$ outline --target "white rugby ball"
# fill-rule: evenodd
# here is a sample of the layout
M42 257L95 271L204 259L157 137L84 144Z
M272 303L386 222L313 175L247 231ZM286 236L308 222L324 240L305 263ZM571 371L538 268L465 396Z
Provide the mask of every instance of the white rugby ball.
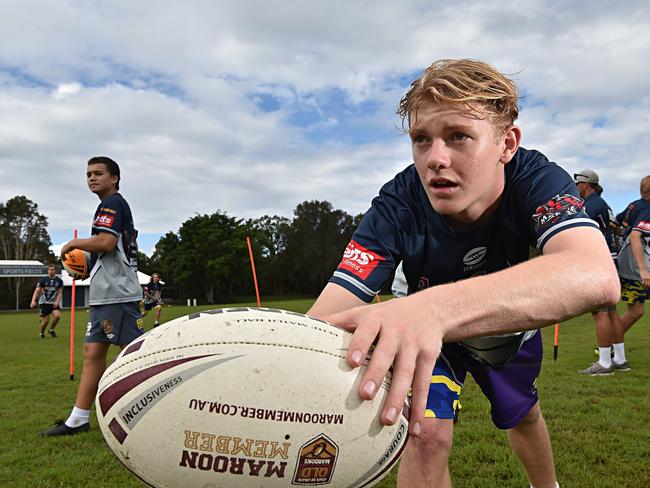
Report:
M100 381L96 402L98 420L104 438L119 460L135 475L150 486L175 488L320 486L346 488L373 486L388 473L398 460L406 444L408 427L406 408L394 426L382 426L378 415L391 382L388 375L373 401L361 401L357 392L364 367L352 370L344 360L351 334L328 323L297 313L273 309L231 308L195 313L166 323L150 331L127 346L107 369Z

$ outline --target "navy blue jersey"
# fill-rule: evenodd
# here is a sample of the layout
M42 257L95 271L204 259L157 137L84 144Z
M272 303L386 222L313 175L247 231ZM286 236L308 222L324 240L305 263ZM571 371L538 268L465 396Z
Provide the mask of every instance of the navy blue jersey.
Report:
M117 239L122 241L122 248L128 251L134 245L137 235L131 210L129 205L120 193L115 193L101 201L96 210L93 219L93 223L91 231L92 235L96 235L102 232L107 232L113 234Z
M160 281L157 283L151 281L145 286L145 290L144 301L145 303L160 302L161 298L162 283Z
M505 187L497 212L488 224L468 230L455 230L443 216L437 213L431 206L414 165L409 166L383 187L359 225L346 249L342 260L330 281L343 287L365 301L369 303L402 260L409 294L421 289L503 269L528 259L531 246L541 250L550 238L563 230L579 226L598 227L585 213L574 182L566 172L539 152L520 148L510 162L505 165Z
M142 297L142 290L138 281L137 272L133 267L132 256L137 247L136 240L137 235L130 207L124 198L118 193L114 193L101 201L96 210L91 231L92 235L97 235L104 232L114 235L117 239L115 248L110 251L102 253L93 253L91 264L90 305L98 305L136 301L140 301Z
M48 275L40 279L37 286L42 290L42 292L39 298L39 304L55 304L56 300L56 296L59 289L62 289L63 285L62 279L58 277L50 278Z
M630 245L630 235L631 231L635 230L641 233L641 239L644 249L644 260L647 268L650 269L650 202L643 199L639 199L629 204L625 211L624 211L617 216L617 220L622 227L624 240L618 258L618 272L621 277L637 281L641 279L639 269L636 260L633 255Z
M616 252L617 248L612 230L610 225L609 208L604 199L595 192L592 192L585 200L585 210L589 217L597 223L607 242L610 252Z

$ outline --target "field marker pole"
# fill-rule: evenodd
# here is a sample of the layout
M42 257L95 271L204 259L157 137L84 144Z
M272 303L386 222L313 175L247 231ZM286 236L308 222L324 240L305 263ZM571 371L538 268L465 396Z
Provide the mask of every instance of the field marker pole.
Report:
M554 363L558 362L557 361L558 356L559 338L559 332L560 324L556 322L555 326L554 337L554 348L553 355Z
M71 308L70 331L70 364L69 368L70 374L70 381L74 380L74 359L75 337L75 317L76 295L76 281L73 277L72 281L71 294ZM77 237L77 229L74 229L73 234L73 238L76 239Z
M256 274L252 249L250 238L247 236L246 238L248 247L251 265L254 281L255 290L256 294L258 308L261 308L260 298L257 279Z

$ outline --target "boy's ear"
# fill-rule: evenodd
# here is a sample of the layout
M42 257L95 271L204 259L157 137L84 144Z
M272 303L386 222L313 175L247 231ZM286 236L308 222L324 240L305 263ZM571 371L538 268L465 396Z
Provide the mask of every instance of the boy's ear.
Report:
M503 150L500 158L500 162L505 165L513 158L519 147L521 139L521 130L518 126L512 125L506 131L504 135L503 143Z

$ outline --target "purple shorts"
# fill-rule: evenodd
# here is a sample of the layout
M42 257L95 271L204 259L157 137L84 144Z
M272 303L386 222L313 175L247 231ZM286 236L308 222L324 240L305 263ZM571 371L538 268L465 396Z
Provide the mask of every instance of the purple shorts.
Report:
M433 371L427 402L425 417L447 419L455 418L460 406L460 393L468 371L474 379L490 402L493 423L500 429L509 429L517 425L528 413L538 400L536 380L541 370L541 363L543 354L541 333L538 331L533 337L523 343L517 354L503 369L495 370L474 359L465 349L455 343L444 344L442 351Z

